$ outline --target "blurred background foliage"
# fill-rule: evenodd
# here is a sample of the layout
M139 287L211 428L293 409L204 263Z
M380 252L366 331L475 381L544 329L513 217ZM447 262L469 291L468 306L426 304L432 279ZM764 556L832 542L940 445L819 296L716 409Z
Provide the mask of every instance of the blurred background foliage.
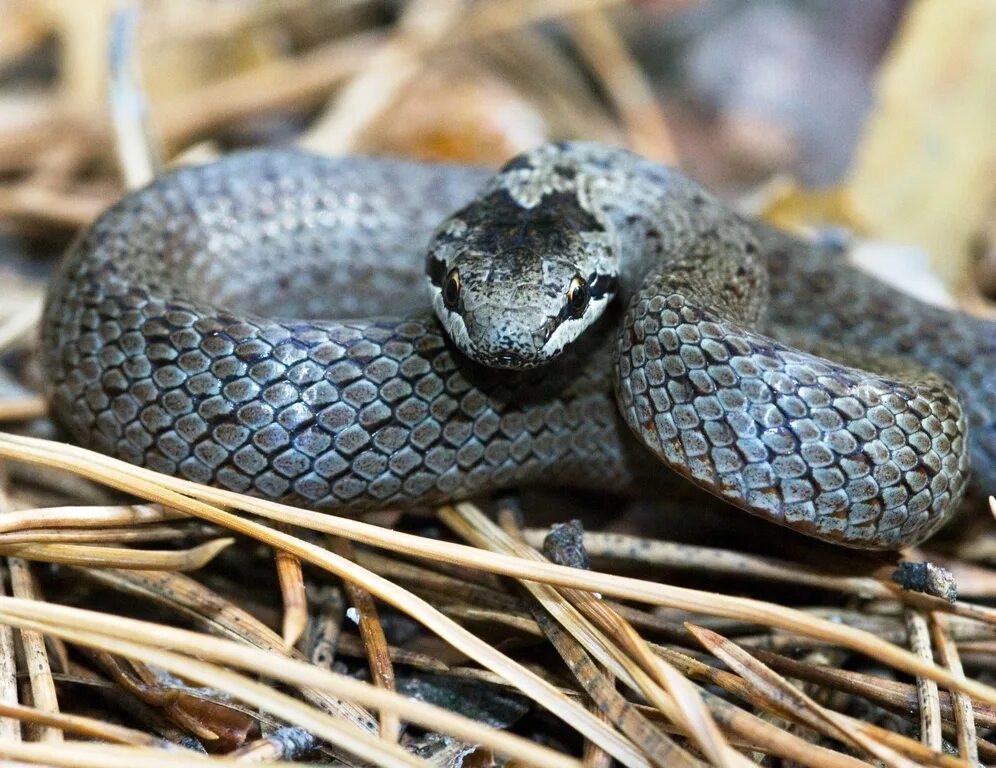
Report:
M297 141L323 152L379 152L492 165L545 139L583 137L623 144L678 165L716 190L734 197L778 178L781 223L820 218L926 247L949 285L968 276L966 255L986 239L993 218L996 97L996 5L989 0L642 0L492 0L470 3L453 0L150 0L141 5L139 66L156 133L172 160L204 159L239 146ZM8 231L39 223L44 230L82 225L120 192L113 168L106 93L108 22L117 0L0 0L0 218ZM783 205L787 189L824 191L796 207ZM825 188L837 186L848 194L827 196Z
M143 179L141 145L151 146L169 164L202 162L243 147L295 143L322 153L382 153L491 166L543 141L580 137L618 144L681 168L739 206L790 230L852 232L852 258L875 274L929 300L987 314L996 286L996 7L992 0L315 0L87 0L0 0L0 321L15 334L32 329L48 271L71 237L123 193L130 178ZM111 21L122 11L136 22L133 47L110 66ZM19 373L29 388L38 384L30 368Z

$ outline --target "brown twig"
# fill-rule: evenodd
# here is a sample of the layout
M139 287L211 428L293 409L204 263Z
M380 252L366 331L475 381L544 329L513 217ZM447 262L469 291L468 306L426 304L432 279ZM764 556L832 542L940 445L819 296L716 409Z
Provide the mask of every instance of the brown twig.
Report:
M279 549L274 552L277 574L283 606L282 637L288 649L293 648L308 625L308 606L301 561L296 557ZM291 527L283 523L276 523L275 527L287 534L291 533Z
M28 396L24 397L0 400L0 422L11 422L24 421L42 417L48 414L48 404L45 398L41 396Z
M372 679L377 686L392 691L396 690L394 671L387 642L377 609L371 594L354 583L346 580L343 584L345 593L354 613L353 619L358 626L365 648ZM380 731L382 738L396 742L400 734L401 725L396 717L381 714ZM330 549L342 557L355 562L355 556L351 542L344 539L329 539Z
M316 614L304 648L304 655L313 664L324 669L332 669L335 659L342 630L342 623L344 616L344 602L341 590L337 587L325 587L320 589L312 601Z
M21 643L29 675L33 706L43 712L59 713L59 702L53 679L44 637L35 630L21 630ZM13 557L7 559L11 580L13 597L34 600L41 600L39 590L27 562L19 558ZM40 740L51 743L62 743L64 734L58 728L45 726L40 730Z
M96 195L92 193L72 193L23 184L11 187L0 187L0 219L5 218L21 223L32 224L50 224L72 229L78 229L90 224L106 208L115 200L113 195Z
M198 570L212 560L220 551L233 543L235 539L223 538L203 543L187 550L149 550L75 544L0 544L0 553L21 560L57 563L66 565L173 571Z
M0 630L0 706L15 707L19 706L18 696L16 652L13 628L8 625L1 625ZM17 721L11 718L0 717L0 741L19 741L21 737L21 730ZM0 596L4 596L8 593L3 582L3 573L0 573Z
M159 148L149 117L145 91L141 86L137 58L137 45L139 9L136 4L122 3L112 14L108 39L108 78L107 93L118 166L126 188L132 190L148 184L162 171L162 163Z
M365 61L361 71L352 78L335 98L332 110L311 129L306 145L336 154L345 153L354 147L361 132L393 102L400 90L417 76L422 67L424 54L439 43L454 27L465 11L462 0L413 0L407 6L390 39Z
M264 625L256 618L189 577L175 573L108 569L100 570L88 569L83 571L89 578L117 589L150 599L156 603L182 615L207 631L259 648L295 658L303 658L294 651L288 651L281 637ZM320 691L306 687L301 690L303 697L319 708L372 733L376 730L376 722L369 712L352 703L343 701Z
M589 572L495 554L482 558L480 550L387 530L330 514L316 513L158 474L86 450L42 440L0 433L0 457L74 470L140 496L171 505L202 518L271 543L276 543L334 571L356 571L340 559L330 558L327 553L202 501L207 499L262 516L431 559L441 559L525 579L563 585L621 597L761 623L843 645L900 668L907 669L963 691L985 702L996 703L996 689L974 679L956 676L866 632L825 621L781 605L603 573ZM463 633L429 605L362 568L365 584L377 583L381 597L385 595L437 629L484 654L495 665L506 669L507 658L493 655L494 649ZM584 726L601 729L585 711ZM519 678L521 667L507 667L508 673ZM527 687L536 681L521 678ZM179 487L190 496L176 492ZM571 716L582 717L576 709Z
M678 165L678 155L664 116L653 90L628 50L625 41L602 10L593 10L570 19L568 26L579 51L598 79L619 115L625 127L630 148L651 159L674 165Z
M683 570L690 570L757 578L832 590L867 598L874 597L891 597L894 593L874 578L857 576L842 576L813 569L799 563L724 549L679 543L631 535L586 531L584 535L585 546L591 556L630 561L644 566L650 565ZM543 537L543 531L528 528L525 532L526 540L534 546Z
M865 751L887 765L897 768L915 768L913 763L884 744L879 742L863 729L853 730L850 719L820 705L802 691L766 667L745 651L716 633L690 624L689 629L709 651L747 681L756 691L770 700L775 708L785 712L821 733Z
M20 510L5 512L0 519L0 534L5 534L32 529L88 528L105 526L134 525L188 519L183 513L156 505L139 505L91 506L79 506Z
M3 321L0 325L0 352L9 349L24 341L36 327L42 313L43 299L38 289L34 289L33 294L29 298L11 302L5 309Z
M970 698L957 691L949 691L955 722L960 756L974 766L979 760L979 747L977 738L974 707ZM961 661L957 647L951 635L947 616L935 612L930 615L931 633L941 661L954 672L963 672Z
M916 680L921 738L924 744L935 750L939 750L942 745L941 719L938 687L936 682L918 676ZM933 661L933 653L930 640L930 633L926 618L921 612L908 608L905 612L905 618L911 650L925 660Z

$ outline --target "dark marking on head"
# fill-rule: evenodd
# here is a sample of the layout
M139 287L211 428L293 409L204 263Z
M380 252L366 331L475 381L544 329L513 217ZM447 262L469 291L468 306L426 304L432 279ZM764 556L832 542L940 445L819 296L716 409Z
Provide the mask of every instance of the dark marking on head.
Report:
M590 294L592 300L600 299L609 294L614 294L617 287L618 280L616 276L610 274L592 273L588 278Z
M455 215L467 225L460 235L449 238L444 234L439 238L459 242L465 249L494 254L523 249L533 253L569 253L576 242L578 232L604 232L604 227L590 212L583 208L576 195L569 192L554 192L546 195L533 207L523 207L505 189L497 189L473 202Z
M501 167L499 172L504 173L508 171L519 170L528 170L534 168L529 153L524 153L514 157Z
M426 263L426 274L431 283L435 286L441 287L447 273L447 264L434 253L430 251L427 256Z

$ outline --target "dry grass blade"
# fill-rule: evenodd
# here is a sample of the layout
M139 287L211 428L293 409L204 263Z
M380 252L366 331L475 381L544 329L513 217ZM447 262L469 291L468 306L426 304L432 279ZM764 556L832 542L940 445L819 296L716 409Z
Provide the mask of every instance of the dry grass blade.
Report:
M4 759L4 765L14 768L21 765L38 764L68 768L209 768L213 766L232 765L231 761L224 758L212 758L188 751L181 753L137 746L126 746L103 744L90 744L77 741L64 744L0 742L0 759ZM278 766L289 766L289 763L272 763Z
M331 112L311 129L308 143L316 149L334 153L344 153L352 148L363 130L394 101L401 89L415 78L421 68L423 55L448 35L466 10L462 0L413 0L405 8L403 15L396 25L391 39L370 56L363 68L336 96Z
M249 704L311 731L350 753L379 766L425 766L425 762L415 758L399 748L350 725L335 719L265 684L255 682L244 676L205 662L120 638L124 633L119 631L118 637L100 635L91 631L7 613L0 607L0 612L15 625L54 635L70 642L153 664L182 677L223 691Z
M462 604L446 604L441 606L441 610L449 616L461 618L473 622L485 622L508 628L522 634L543 637L544 633L539 629L535 621L527 618L525 616L487 608L476 608L470 605Z
M763 752L798 764L820 768L866 768L868 764L846 755L811 744L801 738L733 705L724 699L705 691L705 696L715 719L724 729L733 743L751 745ZM714 668L683 654L654 645L653 650L676 666L686 676L716 685L756 705L761 710L768 709L767 702L752 694L740 677ZM518 629L542 635L539 625L526 619L518 619ZM657 710L649 707L637 707L638 711L647 710L656 717L661 716ZM683 733L680 729L670 726L671 731ZM559 630L566 638L571 639L567 632ZM808 666L797 662L802 667Z
M43 417L48 413L48 402L41 396L25 396L0 400L0 422L10 422L23 421Z
M8 188L0 188L0 217L18 221L37 222L48 226L53 224L77 230L89 224L116 199L113 194L95 193L68 193L32 185L26 182L20 185Z
M584 744L582 754L582 762L585 768L612 768L613 764L612 757L591 742L587 741ZM608 716L601 714L602 719L609 723Z
M616 660L627 669L627 678L636 682L639 691L680 726L709 760L718 765L737 765L745 762L744 758L730 748L694 686L667 664L653 654L645 642L629 624L593 595L573 589L560 589L561 594L589 621L605 633L609 641L602 643L608 648L615 648ZM442 520L463 537L482 547L536 561L545 561L542 555L482 515L459 508L452 515L448 509L441 513ZM557 620L571 616L568 612L556 608L556 591L535 589L525 585ZM583 625L575 621L563 625L573 634L572 625L580 629ZM669 699L662 695L665 691Z
M427 568L396 559L387 557L365 549L357 549L355 562L381 575L405 583L415 585L421 593L429 592L442 597L447 602L461 602L478 609L490 608L495 610L512 611L519 607L519 602L506 592L462 579Z
M55 528L86 528L104 526L135 525L184 519L189 517L178 511L156 505L120 505L116 506L89 506L55 507L9 511L4 513L0 520L0 535L28 529Z
M59 705L44 637L36 631L21 629L21 643L30 680L32 701L38 711L55 713L59 713ZM40 594L29 565L26 561L16 558L7 558L13 597L28 600L40 600ZM46 726L40 730L40 740L52 743L63 742L63 735L60 729Z
M6 624L0 624L0 706L19 707L16 653L13 628ZM13 742L21 740L21 730L17 721L7 717L0 717L0 742ZM0 597L6 596L4 580L0 571ZM2 507L2 499L3 491L0 485L0 507Z
M846 755L810 743L789 731L780 728L706 691L705 697L714 717L728 735L731 742L740 745L746 744L766 754L780 757L791 762L816 768L837 768L867 766L869 764ZM761 711L771 711L771 705L740 677L705 664L686 655L664 647L653 645L653 650L690 678L714 685L752 704ZM929 761L936 755L917 742L895 735L894 740L897 748ZM794 665L789 672L791 677L796 668L808 669L809 665L768 654L772 658ZM912 686L905 686L911 690L915 708L915 694ZM659 717L659 712L653 710L650 714ZM640 711L653 709L649 707L639 707ZM671 725L670 730L683 733ZM876 732L883 740L887 735ZM962 765L957 760L951 766Z
M0 352L5 351L19 343L29 336L37 326L42 313L43 297L39 295L25 301L17 303L14 307L9 309L0 325Z
M341 636L345 605L341 590L336 587L325 587L318 590L312 601L316 609L316 615L305 643L303 654L312 664L324 669L332 668Z
M296 727L281 727L267 737L258 739L229 754L232 759L242 762L263 763L271 763L282 760L295 760L313 750L317 742L313 735Z
M765 752L815 768L867 767L867 764L845 755L812 745L795 735L740 709L707 691L705 695L716 721L728 731L747 743L760 745ZM569 604L555 600L544 605L555 609L560 615L560 621L571 626L581 644L618 676L622 677L633 689L640 690L642 686L630 677L630 673L643 678L642 688L652 684L639 668L625 667L609 651L611 644ZM657 697L654 702L658 707L663 706L665 715L672 713L676 705L668 705L667 700ZM543 601L543 593L553 593L551 587L528 588ZM661 714L655 709L654 714Z
M637 63L630 54L622 37L602 10L594 10L576 16L567 23L580 52L598 79L618 113L625 127L630 148L640 154L663 163L677 164L678 155L656 96Z
M647 645L630 624L590 593L574 592L568 596L590 618L621 643L674 698L683 716L682 720L691 736L703 751L715 764L723 766L748 765L749 761L731 749L701 698L699 691L667 662L653 654Z
M186 550L148 550L75 544L0 544L0 554L35 561L101 568L105 567L173 571L188 571L200 569L209 562L221 551L235 542L231 537L209 541Z
M943 752L939 752L931 749L921 742L913 740L894 731L853 717L841 716L851 731L861 733L892 749L909 757L918 765L938 766L940 768L975 768L965 761Z
M162 672L135 658L125 659L102 650L84 647L79 649L88 660L97 665L106 676L136 701L147 705L174 726L218 751L224 752L242 744L257 718L233 706L215 692L197 692L184 682L169 678Z
M943 739L938 686L934 681L918 676L916 682L921 739L925 745L934 750L942 749ZM921 612L908 608L904 613L911 650L925 660L932 660L933 656L927 619Z
M171 749L174 745L143 732L93 718L56 712L48 712L24 705L0 703L0 717L13 720L15 724L19 721L48 726L70 732L115 743Z
M258 68L235 74L153 106L163 141L172 146L180 146L232 123L313 105L359 68L382 44L385 35L380 32L367 32L317 47L291 59L279 59Z
M669 694L662 690L636 665L578 611L561 597L553 588L546 585L523 582L522 586L537 600L541 607L559 623L581 646L589 651L610 673L619 678L632 689L643 694L673 722L681 719L677 706ZM622 763L627 766L648 764L642 756Z
M181 510L257 539L271 546L282 548L345 579L357 582L381 599L408 614L451 644L510 682L521 691L607 750L618 759L622 756L637 765L642 761L632 745L582 707L564 697L545 681L446 617L428 603L384 579L318 547L163 487L176 480L86 450L47 441L14 436L0 433L0 456L12 449L18 459L79 470L112 486ZM196 492L209 491L208 487L190 483L189 490ZM84 457L79 468L71 456ZM249 498L232 494L231 499L244 501ZM480 560L480 550L463 548L477 553L476 560ZM417 537L410 537L419 542L430 540ZM371 526L363 526L375 531L381 530Z
M951 691L950 696L956 725L957 741L961 757L973 765L979 762L978 740L976 733L974 708L970 698L956 691ZM942 662L955 672L962 672L962 666L957 647L951 635L947 617L936 612L931 615L931 632Z
M479 742L498 752L531 764L579 768L576 760L440 708L398 695L345 676L319 669L300 661L281 657L272 653L226 640L172 627L58 605L6 598L0 600L0 617L16 625L41 621L54 635L65 636L80 627L86 627L87 644L130 656L112 643L124 638L131 644L129 650L169 646L174 654L179 652L250 670L292 685L316 687L380 710L389 710L410 721L432 729L448 733L469 742Z
M799 563L743 553L731 550L685 544L617 533L584 531L584 544L591 556L630 561L644 565L652 565L681 570L692 570L727 574L803 585L867 597L890 598L895 593L872 577L838 576L809 569ZM535 547L542 539L544 531L528 528L525 532L526 541Z
M551 618L543 608L537 606L532 612L543 634L548 638L583 688L606 716L613 723L636 744L640 744L647 755L659 767L692 768L700 763L641 714L637 707L616 691L614 678L610 678L601 670L584 650L581 644Z
M394 671L389 648L376 606L370 593L351 582L345 581L343 587L347 598L355 614L354 619L359 629L366 653L372 679L377 686L392 691L396 690ZM397 742L402 725L392 713L383 713L380 718L380 730L382 738ZM345 559L356 561L352 545L348 540L333 538L329 543L332 550Z
M776 704L784 698L776 689L763 687L763 680L746 681L737 675L718 669L667 648L658 647L654 649L690 677L713 684L750 703L759 709L789 715L806 724L819 730L820 724L805 719L807 711L797 708L787 711ZM965 762L930 749L920 742L850 717L841 716L850 731L857 730L886 745L925 764L938 764L952 768L964 768ZM802 679L814 676L803 674L810 665L767 654L754 653L759 657L775 660L786 669L786 674L795 678L798 670ZM830 764L835 766L843 760L851 760L838 753L831 753L838 756ZM801 763L813 759L814 755L810 751L802 758ZM915 708L915 693L910 692L914 704L906 710L906 715ZM777 734L785 733L776 729ZM839 670L829 670L826 674Z
M749 744L756 745L765 753L780 756L790 761L804 765L825 768L842 768L846 766L867 766L868 764L850 756L815 745L791 732L778 727L761 718L740 709L707 691L706 696L717 720L727 729ZM762 712L772 710L771 704L755 689L738 676L704 664L682 654L658 647L655 651L670 660L688 676L712 683L754 705Z
M308 625L308 612L307 599L301 562L299 558L281 550L277 550L274 555L283 608L282 634L285 645L289 649L294 647ZM291 534L291 528L285 524L278 523L275 527L284 533Z
M157 149L158 143L153 137L144 90L141 86L136 52L139 20L139 7L125 3L113 15L110 21L110 33L108 47L108 99L119 168L127 189L133 190L147 184L161 172L162 162Z
M288 649L279 636L248 612L236 606L189 577L174 572L132 571L109 569L86 569L83 573L89 578L115 589L127 592L149 600L181 615L206 631L245 644L293 658L304 658L293 649ZM376 733L377 725L372 715L362 707L309 686L303 686L300 690L305 699L324 711L345 720L370 733Z
M475 3L468 11L464 22L457 31L459 43L467 42L480 38L499 34L547 20L592 12L623 4L624 0L505 0L501 3Z
M426 671L445 673L450 671L450 667L434 656L393 646L387 644L384 651L391 662L395 664L402 664ZM351 635L344 635L339 638L338 645L339 655L367 659L369 655L364 641Z
M849 727L846 718L820 705L803 692L766 667L745 651L716 633L689 623L688 629L708 651L725 663L761 691L767 691L769 696L780 708L793 713L824 733L864 751L892 768L915 768L916 764L890 748Z
M849 670L820 665L808 664L774 653L758 649L750 649L750 653L766 665L783 675L866 698L876 704L907 716L918 709L916 687L909 684ZM996 727L996 709L982 704L972 706L974 718L973 723L977 721L980 726L990 728ZM957 717L951 694L943 691L940 695L941 718L946 722L954 722Z
M176 96L153 107L163 141L171 146L180 146L234 123L314 106L344 80L356 74L383 45L387 35L379 30L360 33L313 48L294 57L274 60L259 67L211 82L181 96ZM478 3L467 11L466 20L451 37L439 42L450 47L465 45L478 40L552 18L620 4L623 0L549 0L542 2L517 0L513 3ZM35 147L52 141L46 136L54 127L44 126L12 136L0 132L0 149L12 142L21 152L0 153L0 165L17 162L26 154L36 153ZM90 141L85 145L92 151L107 149L107 137ZM40 130L46 133L39 140Z
M274 543L280 535L203 503L204 500L279 521L423 558L436 559L498 574L585 590L632 600L761 624L847 647L902 670L924 676L986 702L996 705L996 688L928 663L908 652L867 632L770 603L591 571L587 571L497 554L483 555L480 549L397 532L326 513L317 513L155 473L88 450L41 439L0 433L0 457L65 469L150 500L163 502L196 516ZM326 552L309 547L310 556L324 563ZM473 505L461 504L463 508L476 511Z
M10 533L0 533L0 545L13 544L61 544L65 543L82 544L111 544L158 543L206 537L218 533L216 528L204 523L192 525L146 525L138 527L81 528L29 530Z
M897 595L902 601L926 611L938 611L996 626L996 608L962 600L951 603L943 599L912 592L904 591ZM900 592L897 585L896 592Z
M120 496L112 489L94 482L79 474L28 463L14 462L7 465L7 471L11 482L27 494L28 501L24 504L24 508L32 508L62 506L70 500L71 505L112 506L120 503ZM37 501L36 493L41 493L44 502Z

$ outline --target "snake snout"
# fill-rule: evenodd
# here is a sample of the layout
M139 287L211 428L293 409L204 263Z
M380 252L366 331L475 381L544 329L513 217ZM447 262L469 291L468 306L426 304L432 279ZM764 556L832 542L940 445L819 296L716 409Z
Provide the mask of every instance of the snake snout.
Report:
M546 362L543 352L545 338L541 332L531 327L519 316L506 316L497 322L487 323L477 328L469 329L471 348L468 352L469 356L481 363L490 367L510 369L531 368Z

